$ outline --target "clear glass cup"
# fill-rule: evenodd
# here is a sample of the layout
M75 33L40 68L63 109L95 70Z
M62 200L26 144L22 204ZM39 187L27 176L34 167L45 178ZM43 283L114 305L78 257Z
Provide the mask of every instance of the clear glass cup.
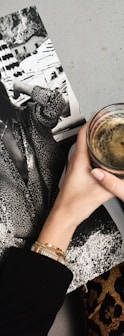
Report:
M88 123L87 132L87 144L92 166L95 167L100 167L120 177L120 178L124 178L124 103L119 103L111 105L105 107L93 115L90 119Z

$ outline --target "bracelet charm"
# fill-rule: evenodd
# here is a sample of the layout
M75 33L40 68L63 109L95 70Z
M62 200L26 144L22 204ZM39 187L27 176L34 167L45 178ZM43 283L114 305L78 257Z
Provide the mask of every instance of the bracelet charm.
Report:
M51 258L63 264L64 265L66 265L65 259L66 255L65 257L65 251L64 253L61 249L57 248L51 244L44 244L37 242L36 242L32 245L31 250L32 251L36 253L38 253Z

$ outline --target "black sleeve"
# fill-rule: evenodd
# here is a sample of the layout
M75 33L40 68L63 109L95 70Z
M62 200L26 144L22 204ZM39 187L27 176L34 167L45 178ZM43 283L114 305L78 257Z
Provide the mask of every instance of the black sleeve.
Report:
M58 311L62 304L68 287L72 279L72 273L67 267L49 258L33 252L24 249L10 248L0 269L0 335L8 336L12 335L21 336L43 336L47 334L53 322Z

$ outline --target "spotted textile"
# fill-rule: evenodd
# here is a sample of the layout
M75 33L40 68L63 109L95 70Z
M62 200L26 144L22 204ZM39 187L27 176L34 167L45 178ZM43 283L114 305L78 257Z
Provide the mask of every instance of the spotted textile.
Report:
M84 287L82 291L83 308L83 312L85 316L84 321L85 319L85 331L87 336L124 336L124 263L113 268L109 271L98 277L94 280L89 282L87 287L89 292L84 294Z
M120 233L116 225L103 205L93 212L90 217L89 217L78 226L69 245L66 255L66 259L68 262L68 266L72 271L73 275L73 279L68 289L68 293L73 290L83 285L108 271L120 263L124 262L124 253L122 250L122 238ZM83 210L83 203L82 208Z
M40 88L39 86L34 86L31 96L31 101L26 106L26 108L21 110L20 117L18 122L12 118L12 133L23 159L27 166L27 184L10 156L2 138L0 136L0 256L2 255L5 249L11 246L21 247L24 246L30 247L32 243L37 237L52 205L54 199L58 190L58 184L66 159L62 149L61 149L59 144L55 142L51 130L57 123L65 105L65 103L62 97L57 90L53 92L49 90Z

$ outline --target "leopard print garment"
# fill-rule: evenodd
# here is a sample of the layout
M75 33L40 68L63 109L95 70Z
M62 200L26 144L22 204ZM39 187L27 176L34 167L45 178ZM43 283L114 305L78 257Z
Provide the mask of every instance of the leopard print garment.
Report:
M85 324L85 328L86 336L124 336L124 263L120 264L120 265L113 268L109 271L98 277L94 280L89 282L87 287L89 292L84 294L84 289L83 287L82 294L83 308L83 312Z

